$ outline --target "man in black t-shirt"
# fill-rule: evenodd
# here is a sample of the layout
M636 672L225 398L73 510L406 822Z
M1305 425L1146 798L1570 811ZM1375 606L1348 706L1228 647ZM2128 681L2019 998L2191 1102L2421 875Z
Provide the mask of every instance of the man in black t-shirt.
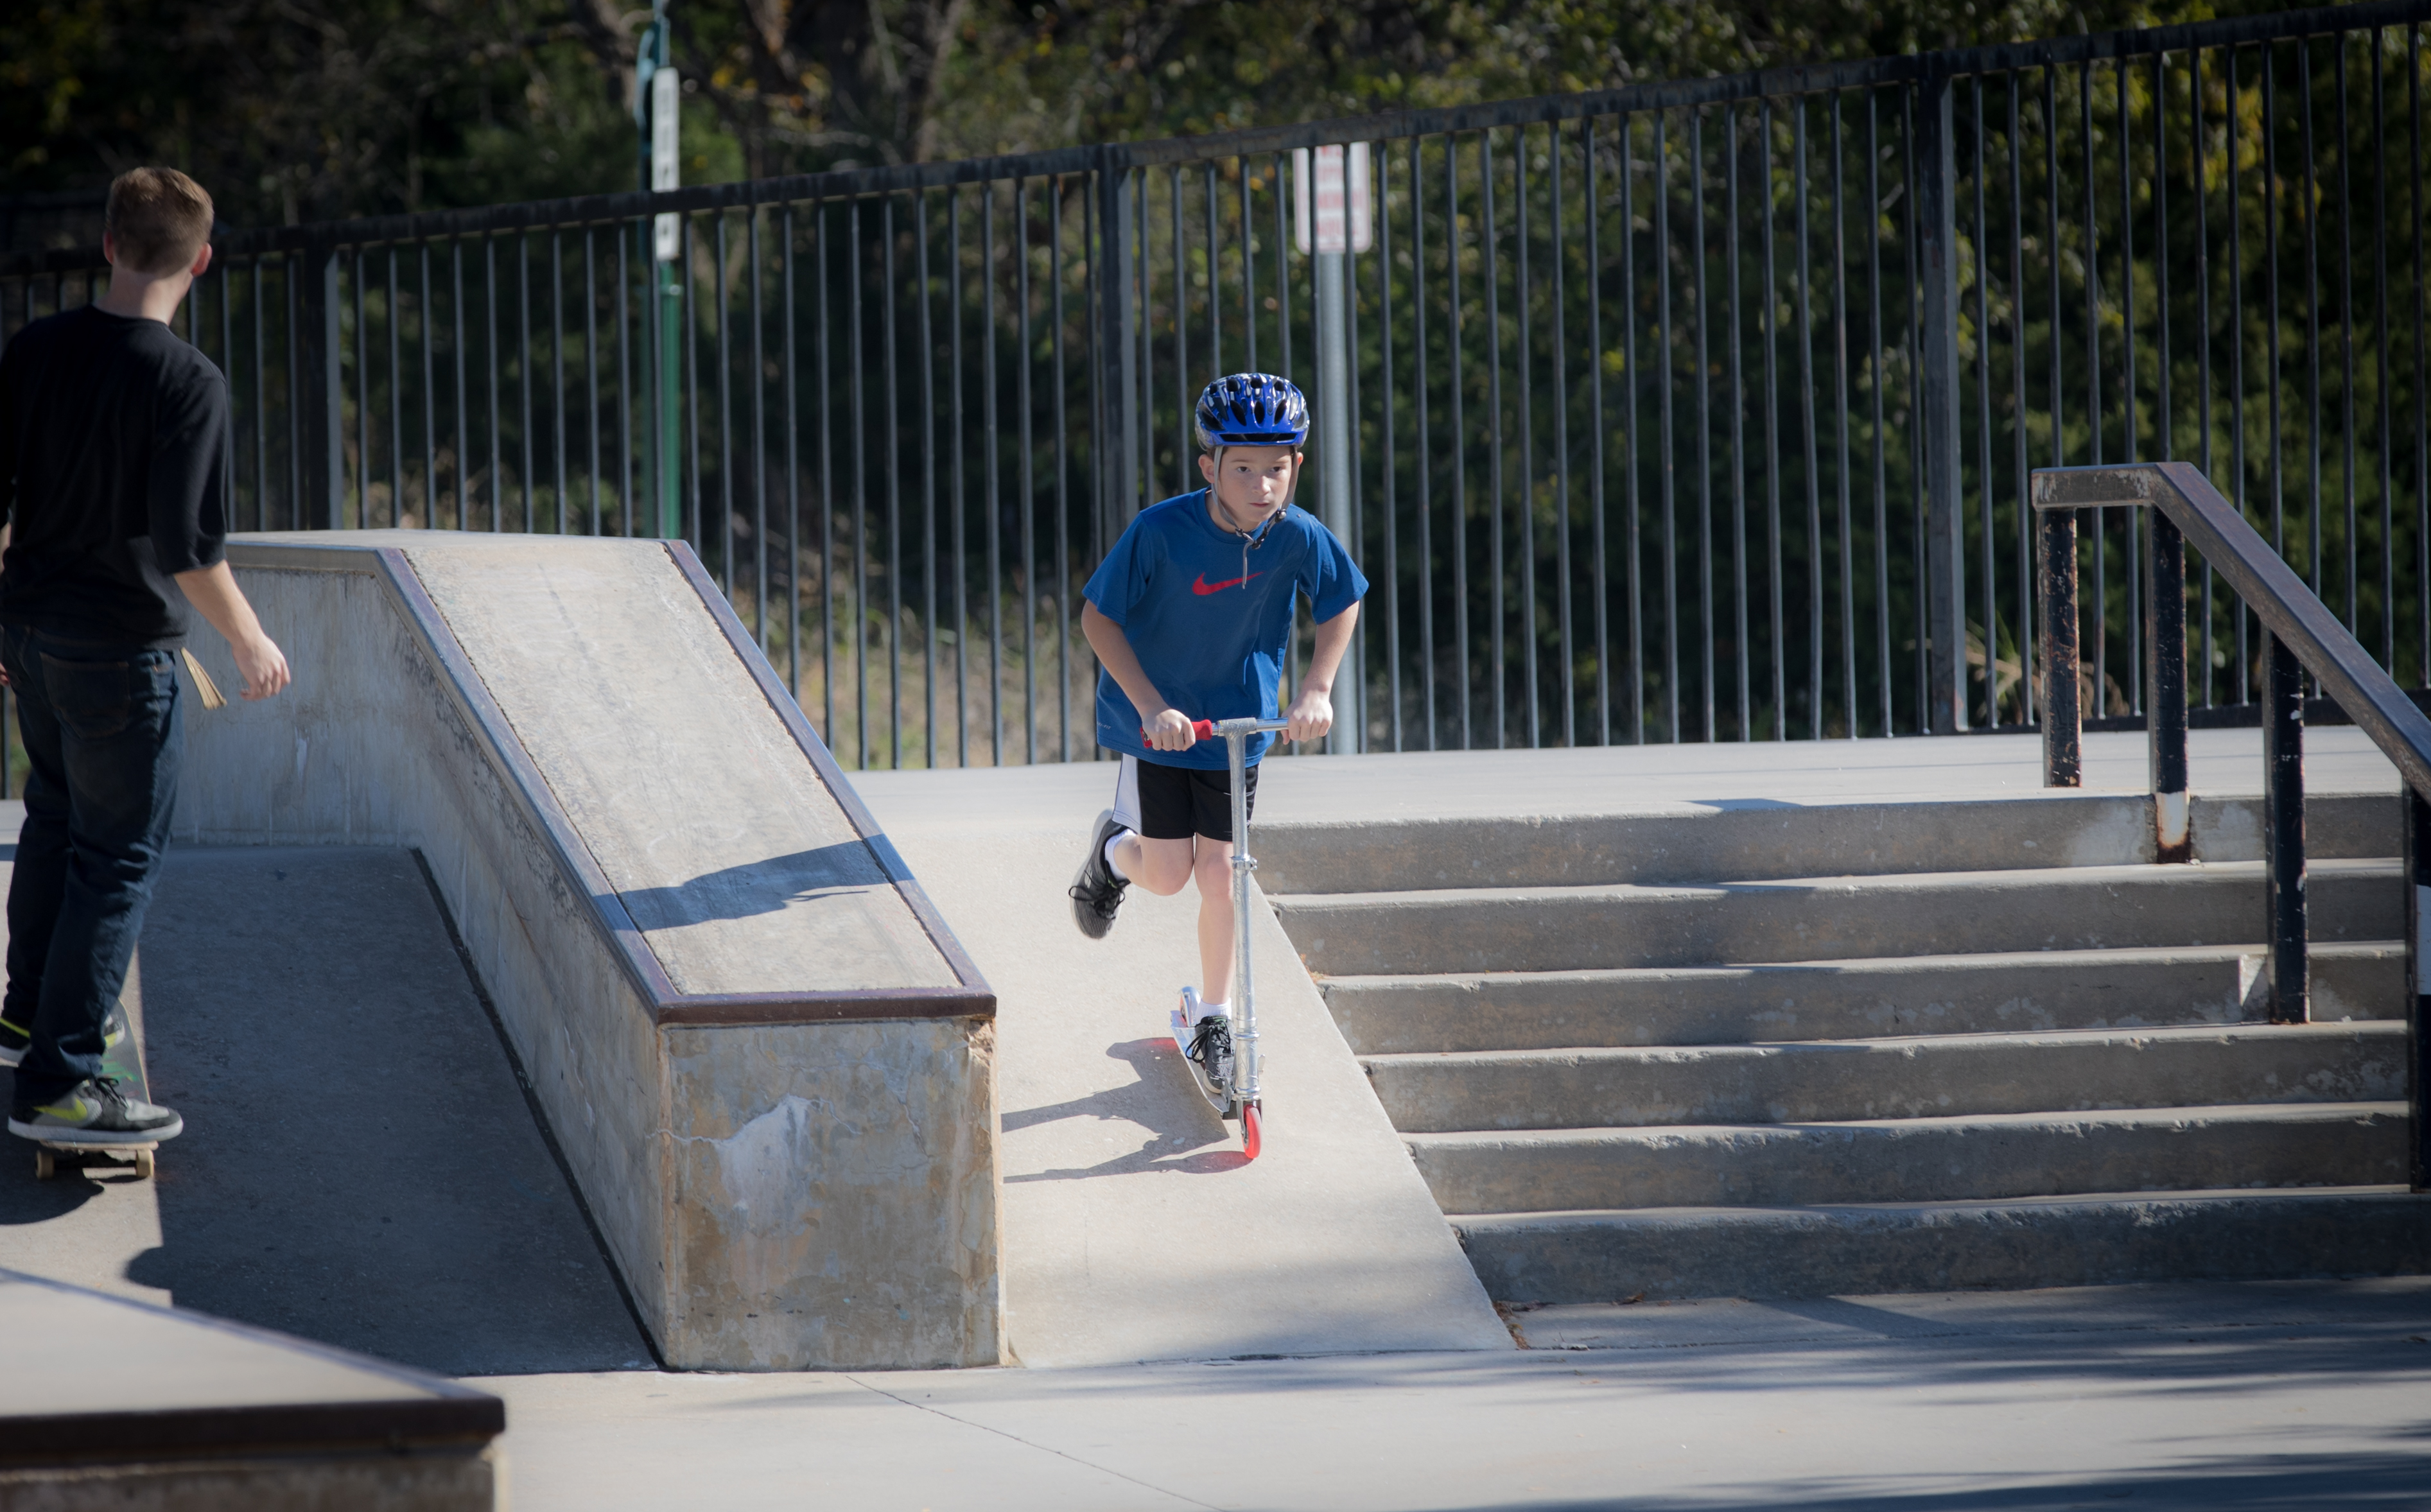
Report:
M105 1049L126 1031L118 1000L168 839L182 748L182 699L175 662L193 608L228 641L250 700L275 696L290 680L284 654L264 633L223 558L229 412L224 375L167 324L210 258L211 201L197 184L176 170L136 168L111 185L103 246L113 275L100 301L27 325L0 355L0 671L17 697L20 731L29 762L25 810L8 899L7 989L0 1002L0 1064L17 1067L8 1128L21 1136L92 1144L157 1142L182 1131L176 1113L132 1096L101 1072Z

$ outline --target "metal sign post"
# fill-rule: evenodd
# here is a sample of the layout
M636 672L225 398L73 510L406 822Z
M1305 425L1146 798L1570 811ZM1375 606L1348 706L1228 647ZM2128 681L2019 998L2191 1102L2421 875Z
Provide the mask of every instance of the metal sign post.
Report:
M1316 436L1319 467L1320 518L1355 555L1357 550L1350 461L1352 424L1348 338L1349 256L1370 249L1374 233L1366 143L1299 149L1293 154L1298 248L1314 259L1317 355ZM1364 661L1361 639L1354 638L1333 691L1336 717L1325 748L1329 754L1355 753L1362 748L1366 729Z

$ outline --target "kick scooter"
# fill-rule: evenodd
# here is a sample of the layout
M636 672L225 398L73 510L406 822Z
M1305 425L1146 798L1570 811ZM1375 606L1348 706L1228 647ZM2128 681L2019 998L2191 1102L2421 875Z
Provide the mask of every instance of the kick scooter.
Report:
M1198 739L1223 738L1227 746L1233 832L1230 850L1235 931L1236 1008L1232 1014L1232 1054L1228 1058L1212 1055L1198 1060L1191 1053L1199 1005L1195 988L1183 986L1181 1005L1172 1014L1174 1040L1199 1090L1221 1118L1241 1122L1244 1156L1252 1161L1261 1153L1263 1131L1259 1046L1254 1000L1250 918L1250 874L1258 865L1248 848L1249 816L1245 777L1247 741L1252 734L1287 730L1288 721L1245 717L1219 721L1196 721L1191 729Z

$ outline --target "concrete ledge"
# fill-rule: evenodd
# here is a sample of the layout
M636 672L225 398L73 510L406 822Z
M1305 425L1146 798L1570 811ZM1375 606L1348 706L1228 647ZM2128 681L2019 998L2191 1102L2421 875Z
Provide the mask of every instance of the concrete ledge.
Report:
M421 850L647 1328L671 1365L738 1369L980 1365L1002 1358L992 994L687 548L679 543L392 531L242 538L229 550L241 581L298 669L289 696L193 719L177 836L206 843L394 843ZM234 675L215 645L199 648L223 683Z
M506 1426L500 1400L452 1381L259 1329L0 1270L0 1331L9 1339L12 1369L0 1378L0 1508L9 1512L98 1509L362 1509L367 1512L489 1512L501 1489L493 1442Z
M1689 1208L1454 1217L1453 1221L1488 1293L1500 1301L1560 1303L1708 1297L1779 1298L1984 1288L2017 1289L2177 1280L2248 1280L2421 1274L2431 1270L2431 1198L2393 1186L2276 1191L2151 1192L1994 1201L1771 1208Z
M2282 1104L1898 1119L1842 1123L1548 1131L1523 1134L1455 1134L1407 1136L1418 1167L1445 1213L1500 1213L1595 1208L1937 1201L2104 1192L2386 1184L2404 1180L2406 1168L2406 1104L2394 1102Z

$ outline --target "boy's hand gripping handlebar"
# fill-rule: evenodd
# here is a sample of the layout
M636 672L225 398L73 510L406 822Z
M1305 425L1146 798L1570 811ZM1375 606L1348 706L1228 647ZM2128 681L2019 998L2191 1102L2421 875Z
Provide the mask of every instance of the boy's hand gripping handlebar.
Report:
M1280 731L1289 729L1288 720L1262 719L1252 716L1217 722L1209 720L1195 720L1190 727L1195 740L1207 740L1235 733L1245 734L1263 731ZM1149 733L1144 727L1140 731L1144 746L1150 745Z

